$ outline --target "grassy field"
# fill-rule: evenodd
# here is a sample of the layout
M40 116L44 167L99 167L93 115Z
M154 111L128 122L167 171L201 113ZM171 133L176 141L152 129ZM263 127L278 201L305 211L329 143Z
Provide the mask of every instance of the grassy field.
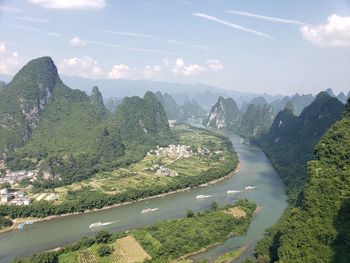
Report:
M152 187L169 184L174 178L158 174L153 169L154 165L158 165L163 166L177 172L179 176L196 176L210 168L220 168L221 162L232 155L232 152L229 152L223 139L213 134L206 131L191 128L186 125L180 125L174 129L179 138L179 144L189 146L191 149L206 148L210 150L210 154L204 155L198 154L194 154L187 158L182 157L177 154L171 154L159 156L153 155L144 157L144 159L138 162L122 168L117 169L113 171L100 173L90 179L71 184L67 186L56 188L55 192L59 194L59 200L64 200L65 195L69 192L73 192L85 188L108 194L116 194L126 191L131 188L146 187Z
M58 258L58 263L71 263L75 262L82 263L139 263L143 262L147 259L152 259L149 255L132 236L126 236L126 237L118 239L113 243L108 246L113 247L113 253L109 256L104 257L100 257L97 252L100 245L96 244L88 248L78 251L61 254Z

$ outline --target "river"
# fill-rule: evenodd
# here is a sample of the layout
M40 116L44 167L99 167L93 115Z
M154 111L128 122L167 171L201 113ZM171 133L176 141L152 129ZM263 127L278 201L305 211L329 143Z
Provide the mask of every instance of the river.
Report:
M196 255L194 259L207 258L211 260L224 253L246 244L250 247L243 256L250 255L257 241L263 236L264 230L276 222L287 205L284 185L267 158L261 149L254 145L249 145L241 142L241 137L226 132L226 135L231 140L240 160L240 169L237 175L216 184L145 201L85 214L68 216L40 222L25 226L23 230L16 230L0 234L0 262L7 262L16 257L24 257L34 253L62 246L77 240L84 236L89 236L102 229L113 232L122 231L148 225L163 220L177 218L185 216L187 210L202 211L209 208L212 201L215 201L221 205L232 203L241 198L247 198L254 201L261 209L254 218L246 235L239 237L232 237L222 244L211 249L207 253ZM111 222L111 224L101 227L90 229L89 225L98 221L105 222ZM142 209L159 208L158 210L148 213L141 214ZM235 194L227 194L227 190L241 190L242 192ZM202 199L196 199L196 195L210 195L210 198ZM247 186L254 186L254 190L243 190Z

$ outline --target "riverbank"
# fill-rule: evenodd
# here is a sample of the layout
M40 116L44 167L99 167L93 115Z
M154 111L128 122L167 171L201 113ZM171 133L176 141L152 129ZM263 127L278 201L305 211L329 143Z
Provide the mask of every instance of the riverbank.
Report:
M153 199L157 198L161 198L170 195L187 191L193 189L205 187L216 184L225 180L235 175L239 172L240 168L240 163L238 162L236 169L235 169L226 175L201 185L193 187L189 187L161 194L138 199L138 200L127 202L116 204L98 209L93 209L82 212L78 212L70 213L59 215L55 215L42 218L17 218L12 220L13 224L11 227L2 229L0 231L0 235L6 232L17 230L19 224L28 221L32 222L36 222L49 221L65 217L77 215L87 214L100 211L111 209L117 207L133 204L139 202Z

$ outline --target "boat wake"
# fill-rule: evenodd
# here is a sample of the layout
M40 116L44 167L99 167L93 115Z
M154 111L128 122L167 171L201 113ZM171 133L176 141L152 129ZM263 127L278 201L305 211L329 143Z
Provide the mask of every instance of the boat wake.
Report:
M241 190L229 190L228 189L227 194L234 194L242 192Z
M197 194L196 199L202 199L209 198L213 195L198 195Z
M117 221L112 221L108 222L98 222L90 224L89 226L90 230L92 228L100 227L112 224L116 222Z
M143 210L142 209L141 214L143 214L156 211L160 208L148 208Z

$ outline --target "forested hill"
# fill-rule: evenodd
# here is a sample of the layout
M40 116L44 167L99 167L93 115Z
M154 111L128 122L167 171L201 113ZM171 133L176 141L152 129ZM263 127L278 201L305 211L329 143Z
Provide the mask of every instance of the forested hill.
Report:
M290 198L295 199L297 194L306 182L306 163L313 158L313 149L315 145L326 131L337 121L341 118L345 106L337 99L332 97L325 92L321 92L310 105L305 108L298 118L293 113L293 106L291 102L287 104L284 110L278 113L274 121L268 134L260 138L258 142L270 159L272 163L277 170L287 186L287 190L290 195Z
M57 70L51 58L47 57L43 57L38 59L33 60L26 65L18 72L10 83L0 90L0 153L6 150L10 150L23 144L31 135L32 131L36 126L43 110L46 106L55 88L64 86L58 75Z
M219 97L217 103L212 107L208 117L204 122L205 126L220 129L224 129L232 131L237 131L240 121L241 117L241 113L238 108L236 102L231 98L226 99L223 97Z
M273 260L283 262L349 262L350 254L350 146L350 110L349 101L343 118L332 126L321 139L315 148L315 155L314 159L308 163L308 180L300 196L296 206L289 213L289 219L285 218L284 222L280 225L278 233L274 237L274 241L272 245L269 249L269 253Z
M101 170L113 168L127 162L138 160L146 154L147 150L157 145L174 142L163 107L157 100L154 94L148 91L142 100L140 97L126 98L115 116L109 113L104 105L102 96L97 87L92 88L91 97L78 90L73 90L63 84L59 76L55 65L51 58L43 57L31 61L19 71L10 83L0 90L0 150L5 152L4 158L5 166L0 169L23 170L38 169L42 172L50 175L54 180L37 180L35 183L37 187L52 187L57 184L61 185L86 178Z

